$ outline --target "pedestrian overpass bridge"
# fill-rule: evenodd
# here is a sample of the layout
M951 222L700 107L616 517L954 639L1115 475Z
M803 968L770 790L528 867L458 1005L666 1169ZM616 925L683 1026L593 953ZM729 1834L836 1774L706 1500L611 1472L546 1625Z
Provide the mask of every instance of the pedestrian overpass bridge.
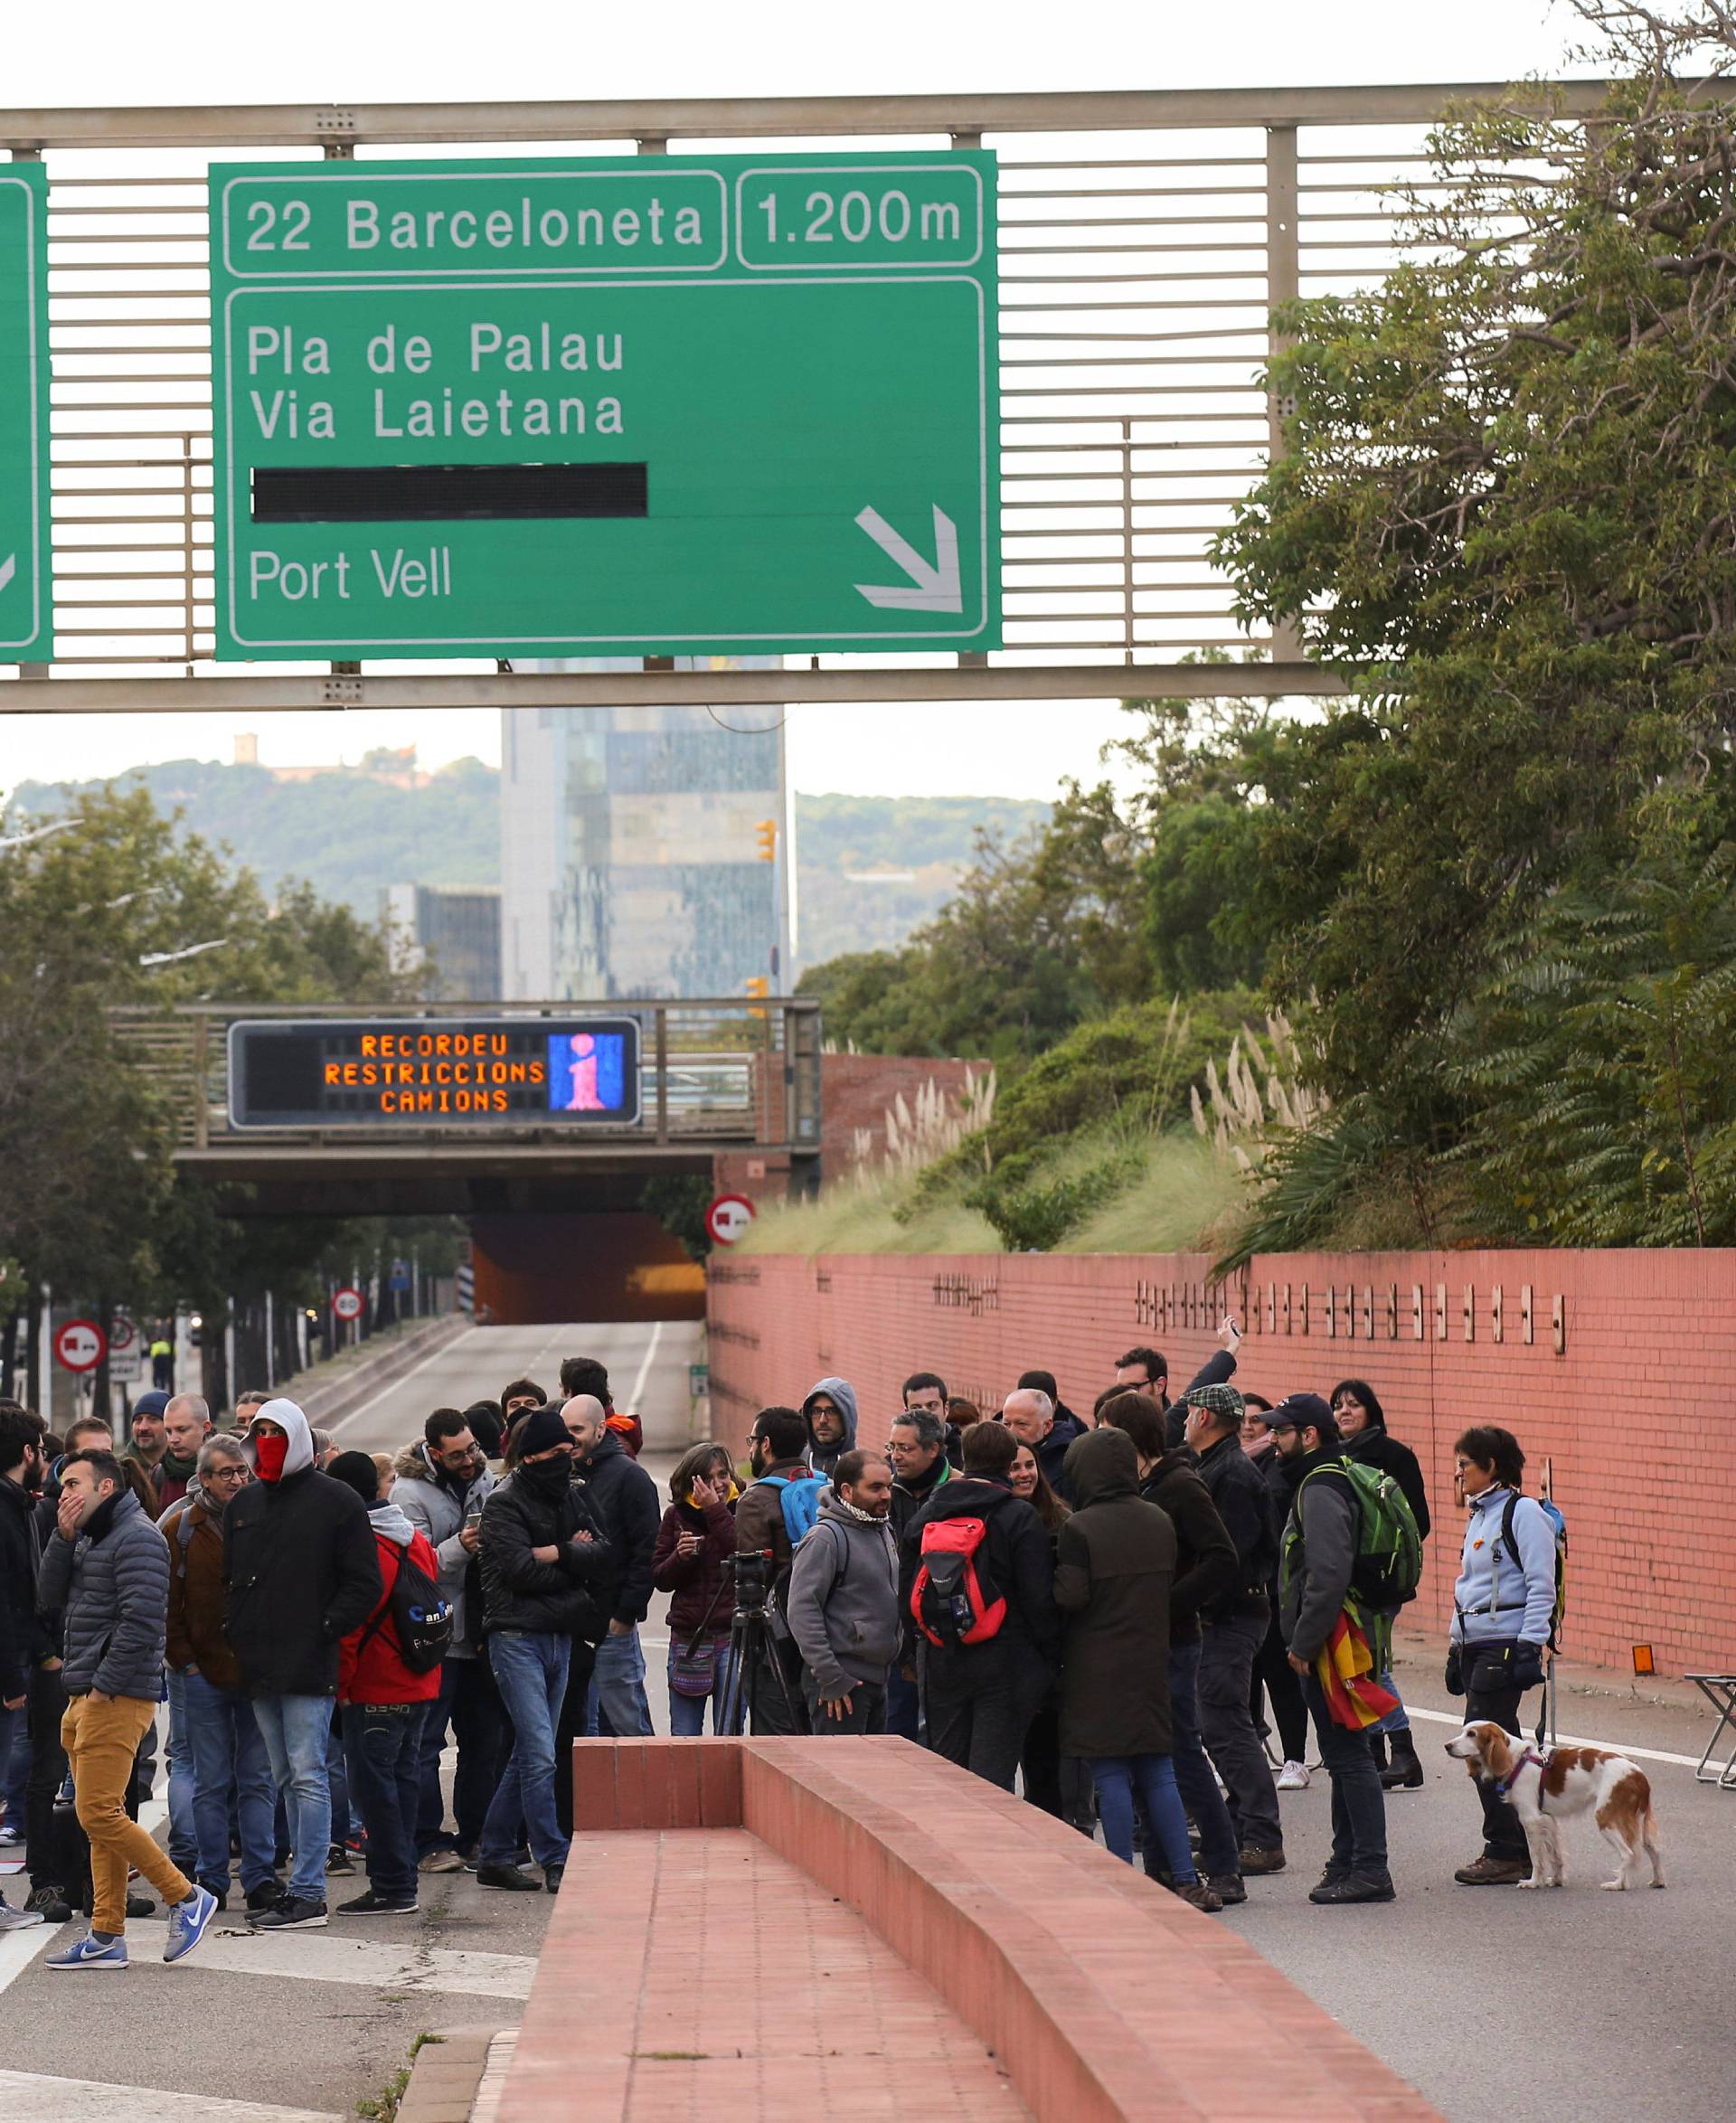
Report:
M204 1178L248 1189L247 1205L258 1213L421 1213L628 1205L652 1174L709 1174L718 1155L765 1154L800 1183L816 1172L821 1142L821 1016L813 997L623 1001L594 1005L551 1003L272 1006L211 1002L165 1009L119 1008L111 1016L119 1041L144 1066L174 1116L175 1163Z

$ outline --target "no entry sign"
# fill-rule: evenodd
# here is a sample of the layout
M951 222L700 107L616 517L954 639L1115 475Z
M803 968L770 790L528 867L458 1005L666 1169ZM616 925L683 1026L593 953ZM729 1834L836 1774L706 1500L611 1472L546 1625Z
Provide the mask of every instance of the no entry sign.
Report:
M332 1297L332 1311L340 1321L350 1322L361 1317L364 1304L363 1293L355 1287L343 1287L335 1291Z
M708 1231L715 1243L728 1245L735 1243L745 1232L753 1221L756 1213L751 1199L738 1194L726 1194L714 1199L708 1209L706 1219Z
M107 1339L100 1326L91 1320L80 1318L64 1322L53 1335L54 1356L63 1368L79 1374L94 1370L99 1363L107 1347Z

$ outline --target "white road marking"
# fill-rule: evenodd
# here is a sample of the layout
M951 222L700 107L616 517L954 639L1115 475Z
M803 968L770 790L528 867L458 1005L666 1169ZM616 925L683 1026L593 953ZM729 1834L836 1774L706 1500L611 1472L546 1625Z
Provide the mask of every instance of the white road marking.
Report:
M44 1924L0 1935L0 1994L4 1992L50 1945L76 1935L67 1928ZM139 1824L153 1835L167 1819L166 1800L152 1799L140 1807ZM13 2118L11 2111L0 2103L0 2113L7 2116L9 2123L24 2123L24 2118Z
M661 1336L663 1322L659 1321L654 1324L652 1335L646 1350L627 1402L628 1410L638 1411L651 1366L657 1351Z
M1558 1743L1600 1748L1631 1760L1693 1769L1698 1766L1701 1758L1680 1753L1651 1750L1609 1740L1562 1733L1558 1735ZM1408 1716L1458 1729L1467 1722L1462 1715L1422 1709L1407 1703L1405 1706Z
M387 1943L353 1936L368 1920L335 1918L326 1931L262 1933L213 1928L184 1966L190 1969L363 1986L372 1989L449 1993L523 2000L528 1998L536 1963L533 1956L421 1948L410 1943ZM166 1922L128 1923L127 1934L129 1952L136 1958L159 1961L166 1938Z
M219 2097L0 2070L0 2110L11 2123L344 2123L335 2114Z
M385 1387L377 1394L341 1417L322 1426L335 1434L362 1416L367 1414L435 1363L448 1361L481 1330L473 1326L450 1342L444 1344Z

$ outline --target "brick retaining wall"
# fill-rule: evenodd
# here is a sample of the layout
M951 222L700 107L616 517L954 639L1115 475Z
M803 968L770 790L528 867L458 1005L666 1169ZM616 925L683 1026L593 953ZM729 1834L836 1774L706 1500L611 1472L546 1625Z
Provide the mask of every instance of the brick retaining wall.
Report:
M1383 1402L1392 1431L1419 1452L1439 1525L1414 1618L1445 1631L1462 1521L1451 1494L1451 1445L1470 1422L1500 1421L1526 1447L1534 1487L1547 1460L1571 1539L1566 1652L1574 1659L1629 1672L1634 1643L1651 1644L1661 1673L1727 1666L1736 1647L1736 1456L1730 1383L1736 1375L1736 1250L1697 1251L1510 1251L1260 1257L1224 1291L1210 1284L1210 1261L1200 1256L761 1256L713 1261L708 1284L713 1427L734 1445L760 1405L799 1400L816 1377L836 1372L858 1389L864 1443L882 1442L908 1372L933 1368L958 1392L995 1408L1026 1366L1053 1369L1067 1403L1086 1411L1127 1346L1147 1343L1165 1352L1178 1388L1215 1346L1215 1324L1227 1299L1248 1326L1238 1382L1271 1398L1365 1376Z

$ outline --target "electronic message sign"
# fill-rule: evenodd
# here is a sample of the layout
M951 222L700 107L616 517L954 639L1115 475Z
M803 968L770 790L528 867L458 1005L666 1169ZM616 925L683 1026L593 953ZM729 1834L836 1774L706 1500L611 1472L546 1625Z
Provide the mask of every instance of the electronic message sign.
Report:
M632 1017L439 1020L239 1021L227 1034L230 1124L237 1128L439 1128L483 1124L561 1128L637 1124L640 1116L640 1026Z
M49 441L49 353L46 234L47 179L42 164L24 162L0 165L0 661L47 661L52 655L52 635Z
M578 654L986 649L1000 646L994 156L967 152L215 166L211 184L218 657L257 660Z

